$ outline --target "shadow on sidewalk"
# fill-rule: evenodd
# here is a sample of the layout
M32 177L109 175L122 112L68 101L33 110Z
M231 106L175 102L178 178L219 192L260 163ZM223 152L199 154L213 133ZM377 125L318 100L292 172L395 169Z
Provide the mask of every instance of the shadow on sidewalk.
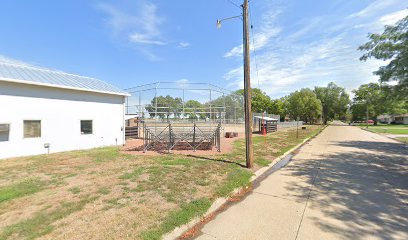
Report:
M402 235L407 234L408 228L408 148L402 144L385 142L346 141L342 142L332 142L332 144L338 146L341 151L337 154L328 154L315 159L294 161L285 168L288 175L306 178L309 184L314 184L313 188L293 181L287 184L286 191L295 193L299 202L304 202L304 196L310 196L308 207L321 211L325 217L339 220L343 224L336 224L317 217L308 216L309 220L323 231L330 232L347 239L362 239L375 236L384 239L394 239L396 234ZM338 207L340 205L346 207Z

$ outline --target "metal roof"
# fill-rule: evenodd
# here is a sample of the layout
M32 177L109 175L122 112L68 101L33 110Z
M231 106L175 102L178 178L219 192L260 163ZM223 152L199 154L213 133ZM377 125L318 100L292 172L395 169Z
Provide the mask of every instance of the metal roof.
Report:
M130 96L128 93L103 81L93 78L70 74L60 71L26 65L18 63L3 61L0 58L0 81L16 82L20 83L53 87L77 90L82 91L96 92L117 95Z
M278 119L274 118L266 117L258 116L253 117L255 118L263 120L262 119L265 121L278 121Z

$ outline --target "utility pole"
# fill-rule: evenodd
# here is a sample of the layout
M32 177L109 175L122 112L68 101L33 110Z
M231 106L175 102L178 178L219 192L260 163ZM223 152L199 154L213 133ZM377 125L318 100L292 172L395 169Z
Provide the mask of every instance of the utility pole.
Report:
M244 0L243 4L241 5L242 9L242 15L235 16L227 18L221 19L217 19L217 28L221 28L221 23L224 21L236 18L243 18L243 44L244 66L244 99L245 121L245 127L246 149L246 168L253 168L253 155L252 132L253 128L252 121L252 115L251 104L252 100L251 95L250 72L250 49L249 42L248 13L248 0Z
M245 126L246 148L246 168L253 168L253 154L252 131L252 116L251 101L252 103L251 95L250 72L250 54L248 20L248 0L244 0L244 2L242 6L243 10L243 35L244 57L244 92L245 122Z

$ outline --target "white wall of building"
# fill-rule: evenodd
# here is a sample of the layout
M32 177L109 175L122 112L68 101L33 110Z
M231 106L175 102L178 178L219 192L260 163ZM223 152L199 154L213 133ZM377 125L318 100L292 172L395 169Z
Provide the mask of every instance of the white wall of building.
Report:
M115 145L120 145L124 144L124 96L97 93L38 86L23 84L3 82L0 81L0 124L10 124L9 141L0 141L0 159L12 157L42 154L48 153L48 149L44 148L45 143L50 143L50 153ZM23 120L41 120L41 138L24 138L23 125ZM80 134L80 120L93 120L93 134L87 135Z

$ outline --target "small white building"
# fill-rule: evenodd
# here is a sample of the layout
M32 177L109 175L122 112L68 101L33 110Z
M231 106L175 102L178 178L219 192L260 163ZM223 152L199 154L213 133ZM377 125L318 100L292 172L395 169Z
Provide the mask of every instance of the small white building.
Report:
M408 114L401 114L397 115L394 115L394 120L395 118L394 122L397 124L408 124Z
M125 143L124 129L125 125L125 99L129 94L109 84L97 79L70 74L58 71L34 67L26 65L0 61L0 159L22 156L50 153L115 145L121 145Z
M408 114L396 114L392 115L381 115L377 116L377 120L381 123L390 124L408 124Z

